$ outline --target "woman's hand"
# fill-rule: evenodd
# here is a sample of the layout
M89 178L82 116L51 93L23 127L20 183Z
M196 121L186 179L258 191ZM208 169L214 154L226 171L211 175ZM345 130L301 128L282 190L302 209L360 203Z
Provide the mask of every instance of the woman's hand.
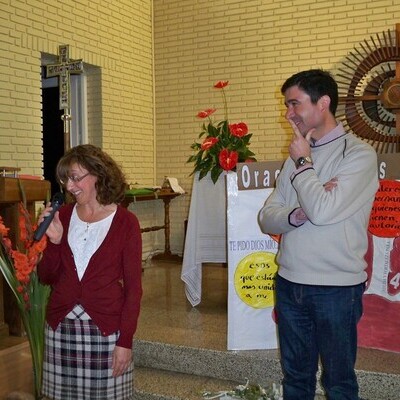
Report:
M117 377L122 375L128 369L132 362L132 350L130 349L118 346L115 346L115 348L113 354L113 361L112 365L113 373L113 377Z
M51 243L56 244L60 244L63 233L63 227L61 222L59 218L59 212L57 211L54 215L54 217L45 233L48 237ZM46 207L40 215L38 219L38 225L39 225L43 222L44 218L48 216L52 210L51 203L48 203Z

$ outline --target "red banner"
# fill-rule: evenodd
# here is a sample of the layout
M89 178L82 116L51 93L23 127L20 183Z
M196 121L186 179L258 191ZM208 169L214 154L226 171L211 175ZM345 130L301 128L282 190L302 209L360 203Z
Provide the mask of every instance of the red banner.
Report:
M369 247L366 255L368 279L366 291L363 298L364 312L358 328L359 338L359 346L367 347L396 352L400 352L400 341L397 336L400 331L400 208L400 182L391 180L381 180L379 189L376 195L374 204L370 219L369 232Z

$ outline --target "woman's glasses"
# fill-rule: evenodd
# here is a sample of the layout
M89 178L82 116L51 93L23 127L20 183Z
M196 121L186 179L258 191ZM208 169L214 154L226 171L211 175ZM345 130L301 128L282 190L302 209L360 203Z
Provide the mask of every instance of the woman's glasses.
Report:
M82 181L83 179L89 175L90 175L90 171L82 176L78 176L74 175L65 177L68 179L66 181L62 180L60 180L61 185L65 185L64 186L70 181L73 183L78 183Z

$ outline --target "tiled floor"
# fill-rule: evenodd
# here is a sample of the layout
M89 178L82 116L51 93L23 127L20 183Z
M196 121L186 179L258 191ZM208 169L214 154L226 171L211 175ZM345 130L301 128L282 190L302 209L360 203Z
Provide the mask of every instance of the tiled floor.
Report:
M142 302L142 309L136 338L159 341L169 343L220 350L226 350L227 336L227 269L220 264L203 264L202 302L194 309L186 299L184 291L184 285L180 278L181 264L174 262L149 261L145 266L143 278L144 295ZM400 354L371 349L359 348L356 368L362 370L400 374ZM277 357L277 350L262 351L273 357Z

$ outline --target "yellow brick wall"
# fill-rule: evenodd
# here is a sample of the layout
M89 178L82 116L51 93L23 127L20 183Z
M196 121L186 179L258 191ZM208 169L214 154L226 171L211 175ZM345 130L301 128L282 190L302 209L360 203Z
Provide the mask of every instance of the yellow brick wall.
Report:
M101 114L90 113L88 122L91 129L88 133L90 142L100 145L122 164L130 182L138 182L144 185L162 184L164 175L176 177L189 194L171 201L171 251L182 252L184 221L187 217L192 183L192 165L185 163L191 153L190 145L198 136L201 122L194 117L198 111L208 107L219 108L216 117L223 117L221 93L211 87L217 80L230 80L227 92L230 121L246 121L253 134L252 147L259 160L284 159L290 135L282 115L283 107L279 87L289 75L302 69L321 67L336 72L352 49L371 35L393 28L400 20L400 8L397 0L367 2L363 0L340 0L333 2L322 0L301 0L294 2L279 0L212 0L208 2L197 0L124 0L115 1L95 0L89 2L85 0L0 0L0 164L20 167L23 173L42 174L40 62L42 53L56 55L60 44L70 44L70 58L80 59L96 68L88 78L89 108L101 107ZM135 205L135 210L144 226L162 223L161 200L151 205ZM164 248L163 232L144 234L145 253ZM152 32L154 37L154 77L152 58ZM155 116L153 112L153 89L155 97Z
M0 0L0 165L20 167L22 173L42 175L42 122L41 99L41 54L57 57L59 44L70 45L70 59L81 59L91 67L87 72L88 116L88 142L101 146L121 164L129 182L139 182L146 185L153 185L155 173L154 115L153 90L152 0L120 0L116 1L96 0ZM153 239L148 234L144 239L144 253L153 249Z
M93 95L88 102L88 106L95 103L101 107L101 115L90 115L89 125L93 129L87 133L92 143L97 139L98 143L121 163L130 181L138 181L153 185L154 175L153 78L152 45L152 0L121 0L117 1L93 0L89 1L83 0L0 0L0 110L0 165L10 165L20 167L23 173L42 175L42 126L40 66L42 53L57 55L59 44L70 44L70 58L79 59L99 69L100 92L96 92L88 79L88 91Z
M157 179L161 181L163 175L175 176L188 192L187 196L171 201L172 223L171 249L180 249L183 242L183 221L187 217L192 183L192 165L185 163L191 153L190 145L199 135L201 122L194 117L198 111L210 107L220 108L215 115L219 118L223 117L221 93L211 87L217 80L230 80L227 93L230 121L246 121L253 135L252 148L260 161L283 159L287 154L286 150L291 134L282 116L284 109L279 87L287 77L300 70L319 67L330 70L335 74L350 51L361 42L373 35L395 29L395 24L400 22L400 8L398 0L385 0L369 2L364 0L341 0L330 2L323 0L299 0L295 2L284 0L214 0L206 2L198 0L154 0L155 74L156 108Z

